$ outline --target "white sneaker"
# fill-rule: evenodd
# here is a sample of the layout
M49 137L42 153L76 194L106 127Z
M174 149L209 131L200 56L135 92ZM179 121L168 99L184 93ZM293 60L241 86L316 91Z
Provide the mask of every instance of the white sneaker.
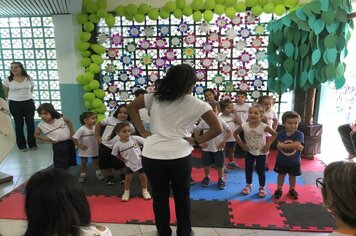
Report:
M122 201L128 202L126 201L128 201L130 197L130 193L125 191L122 196Z
M96 174L96 178L100 181L104 180L105 178L103 174L101 173L103 172L99 172Z
M142 192L143 198L146 200L150 200L151 198L151 197L150 193L146 190Z

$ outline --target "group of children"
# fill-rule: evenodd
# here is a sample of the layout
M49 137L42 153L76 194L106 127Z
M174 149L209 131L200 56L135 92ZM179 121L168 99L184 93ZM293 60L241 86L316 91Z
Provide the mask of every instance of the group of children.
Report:
M216 165L218 176L218 189L225 189L224 172L225 155L228 160L226 167L228 169L236 169L240 167L234 162L235 148L237 144L247 153L245 159L245 171L246 185L240 193L247 195L252 191L252 179L254 167L256 170L259 182L258 196L263 199L266 195L265 186L266 180L265 171L268 170L267 159L270 147L277 137L278 141L277 147L278 151L274 171L278 173L277 188L273 196L278 199L282 196L282 188L284 183L285 175L288 174L290 186L289 194L291 198L298 199L298 194L295 189L296 180L296 176L301 175L301 153L303 149L304 139L303 133L297 130L300 120L300 116L295 112L289 111L284 113L282 117L282 123L285 129L277 134L276 131L278 124L277 116L273 108L273 97L269 96L261 96L257 103L250 105L245 102L248 94L244 91L237 91L236 104L228 99L217 102L217 97L214 90L210 89L205 89L204 94L205 100L210 104L213 110L218 117L222 128L224 132L218 136L206 143L200 144L202 148L202 161L205 176L201 182L201 186L208 187L210 180L210 166ZM207 128L205 122L201 121L195 129L194 135L198 135Z
M215 91L207 88L204 92L205 101L209 103L217 116L224 132L208 142L199 144L202 149L202 162L204 169L204 177L201 184L204 188L210 184L210 170L212 165L216 166L218 174L218 189L225 189L224 168L231 169L241 169L234 160L235 148L237 144L247 153L245 160L245 170L246 184L241 193L247 196L252 190L252 180L254 165L259 179L258 197L262 198L266 197L265 185L266 179L265 175L267 158L270 147L276 138L278 139L278 152L274 171L278 173L278 187L274 194L274 198L280 198L282 194L282 188L286 174L288 174L290 186L289 195L294 199L298 199L298 194L295 190L296 176L301 175L300 158L303 148L304 138L303 134L297 130L300 119L298 114L290 111L283 114L282 122L285 129L277 134L276 131L278 123L276 114L272 108L274 99L270 96L261 96L258 103L250 105L245 102L248 94L244 91L237 91L236 104L228 99L218 102ZM135 127L130 123L125 104L119 106L113 115L97 122L95 112L85 112L79 117L82 125L74 134L72 123L55 110L52 104L44 103L38 107L37 112L42 120L35 131L36 138L53 144L53 157L54 167L65 169L76 164L76 158L75 145L81 160L81 172L78 181L82 183L86 181L86 169L88 157L92 158L96 174L96 178L101 181L106 179L106 185L114 185L113 169L122 171L120 177L124 185L124 192L122 196L122 201L128 201L130 197L130 186L133 173L138 172L141 180L143 198L147 200L152 198L147 189L147 178L143 170L141 160L141 147L146 139L135 135ZM202 120L193 128L193 135L198 136L210 127ZM143 122L149 130L148 112L142 110ZM146 92L139 90L134 95L139 96ZM225 168L225 156L228 160Z

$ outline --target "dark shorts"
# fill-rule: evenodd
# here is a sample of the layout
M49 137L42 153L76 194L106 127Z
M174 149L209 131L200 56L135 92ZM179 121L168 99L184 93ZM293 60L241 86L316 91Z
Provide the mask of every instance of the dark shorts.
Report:
M236 141L229 141L231 142L226 142L226 148L235 148L236 146Z
M90 158L95 159L99 158L99 156L95 156ZM86 159L90 157L88 157L79 157L82 159Z
M109 148L102 144L100 144L99 147L99 168L102 169L110 169L112 168L116 170L119 170L125 167L125 166L124 162L121 161L111 154L112 150L112 149Z
M202 162L203 166L209 166L214 164L218 167L222 168L224 165L224 152L222 151L213 152L209 152L203 151L202 156Z
M68 167L77 165L76 160L76 154L74 142L70 139L68 140L62 141L55 143L52 144L53 154L53 164L55 168L67 169Z
M276 172L279 174L284 175L288 174L294 176L300 176L301 174L301 166L300 164L296 165L288 166L284 165L280 165L276 164L274 170Z
M125 166L122 171L122 173L126 175L136 173L143 174L144 172L143 168L140 169L136 171L132 171L130 168Z

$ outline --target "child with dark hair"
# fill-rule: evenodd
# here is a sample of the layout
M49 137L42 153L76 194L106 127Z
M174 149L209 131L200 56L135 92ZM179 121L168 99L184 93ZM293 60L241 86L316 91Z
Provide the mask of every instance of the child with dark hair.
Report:
M299 114L293 111L286 111L282 116L282 123L285 129L279 132L277 137L278 141L277 146L278 150L276 162L274 169L274 171L278 173L278 177L277 182L278 187L273 196L278 199L282 197L282 189L284 182L284 180L287 173L289 176L289 183L290 187L289 194L292 199L298 199L298 194L295 189L296 181L296 176L301 175L301 153L303 149L304 139L304 134L297 129L299 124L301 120Z
M89 205L86 197L81 185L77 182L75 178L66 171L54 168L40 171L31 176L26 186L25 195L25 210L28 222L26 231L24 236L48 236L52 235L63 236L90 236L94 235L101 236L111 236L112 234L108 228L104 226L95 225L91 224L91 215Z
M248 111L251 106L250 104L246 103L247 96L247 92L245 91L241 91L241 90L236 92L236 102L234 105L234 111L240 118L243 124L244 123L247 121L248 115Z
M218 96L215 90L211 89L212 88L208 88L203 91L204 97L206 102L211 102L216 101L218 100Z
M88 159L88 157L91 157L93 161L93 165L96 172L96 178L101 181L105 179L99 168L99 162L98 155L99 157L98 148L98 143L96 142L95 135L96 113L92 112L83 112L80 116L80 121L83 126L79 128L73 136L73 140L75 144L78 148L78 154L81 160L81 173L78 180L81 184L86 181L86 170Z
M126 166L123 171L125 174L124 192L122 196L122 201L128 201L130 196L130 187L133 173L139 173L140 178L142 187L142 195L145 200L151 199L151 196L147 189L147 178L142 167L141 158L141 147L143 144L145 139L139 136L131 135L130 124L123 122L116 125L114 130L119 139L116 143L113 148L112 154L125 163Z
M139 112L142 123L147 131L150 131L150 118L149 113L147 109L148 108L143 108L139 110ZM147 91L143 89L138 89L134 92L135 98L142 96L147 93Z
M233 132L240 126L241 126L242 122L239 116L235 113L234 112L233 106L233 102L229 100L224 100L219 102L221 111L219 118L225 121L229 127L231 131L232 132ZM239 169L240 167L235 163L234 159L236 143L236 140L232 134L230 136L226 143L225 150L224 148L225 155L228 159L229 161L226 166L226 168L231 169Z
M48 103L43 103L36 109L41 119L40 123L35 131L34 137L42 141L52 143L53 155L53 163L55 168L61 168L66 169L70 166L76 165L76 155L75 146L72 137L74 133L72 124L70 120L63 117L60 113L56 111L52 104ZM41 135L43 132L44 136Z
M96 139L99 144L99 165L100 169L104 170L106 175L106 185L113 185L114 183L113 178L114 180L112 169L120 170L126 165L111 154L112 153L112 149L114 145L118 140L118 138L113 130L118 123L127 122L129 121L129 118L126 107L126 104L121 104L114 113L113 115L102 120L96 124L95 129ZM120 176L120 183L124 183L125 176L122 173ZM135 134L135 127L130 123L131 132ZM105 127L105 128L103 133L101 137L101 128Z
M192 167L191 160L192 144L203 143L213 138L222 132L218 119L208 104L193 96L191 94L195 84L195 73L193 68L189 64L172 65L168 70L165 78L161 79L154 94L149 93L139 97L128 105L128 110L131 118L135 126L141 135L146 138L142 153L142 164L149 181L152 188L153 206L158 234L163 236L172 234L172 230L170 227L169 198L172 187L176 212L177 222L177 236L185 236L194 235L191 228L190 203L190 179ZM194 138L191 137L191 129L201 116L209 126L208 130L201 136ZM139 116L139 109L146 107L150 113L150 132L144 129L143 125Z

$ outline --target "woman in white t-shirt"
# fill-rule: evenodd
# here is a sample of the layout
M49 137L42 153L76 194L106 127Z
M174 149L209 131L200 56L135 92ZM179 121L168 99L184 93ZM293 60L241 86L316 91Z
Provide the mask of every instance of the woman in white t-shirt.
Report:
M16 136L16 142L19 150L23 151L27 151L27 145L32 151L37 149L36 141L34 137L35 126L34 123L35 104L34 103L32 94L34 87L34 83L27 73L23 66L20 62L11 62L10 76L4 81L3 85L4 93L9 102L9 109L14 119ZM27 128L27 142L23 131L24 127L24 120Z
M175 205L177 221L177 236L185 236L192 235L190 213L190 179L192 166L191 161L192 144L196 144L203 143L213 138L222 132L219 121L208 103L202 101L191 95L195 82L195 75L194 70L189 64L183 64L170 67L165 76L157 85L157 91L153 94L146 94L137 98L129 104L127 108L132 121L138 131L143 137L147 137L142 152L142 162L144 170L152 187L153 201L153 206L156 225L159 235L171 235L172 231L169 225L170 220L169 205L170 187L172 188ZM207 122L209 126L209 130L199 137L191 138L191 129L200 117ZM147 107L150 114L150 132L145 130L139 115L139 109Z
M26 231L24 236L52 236L57 235L86 236L112 236L111 231L106 227L102 225L97 225L91 224L91 214L87 198L79 182L67 171L60 169L54 168L40 171L34 174L29 180L26 186L25 197L25 210L28 222Z
M344 161L338 161L329 164L324 171L324 178L316 178L316 185L321 189L324 205L326 208L330 209L335 219L336 229L329 235L338 236L356 236L356 167L356 163Z

